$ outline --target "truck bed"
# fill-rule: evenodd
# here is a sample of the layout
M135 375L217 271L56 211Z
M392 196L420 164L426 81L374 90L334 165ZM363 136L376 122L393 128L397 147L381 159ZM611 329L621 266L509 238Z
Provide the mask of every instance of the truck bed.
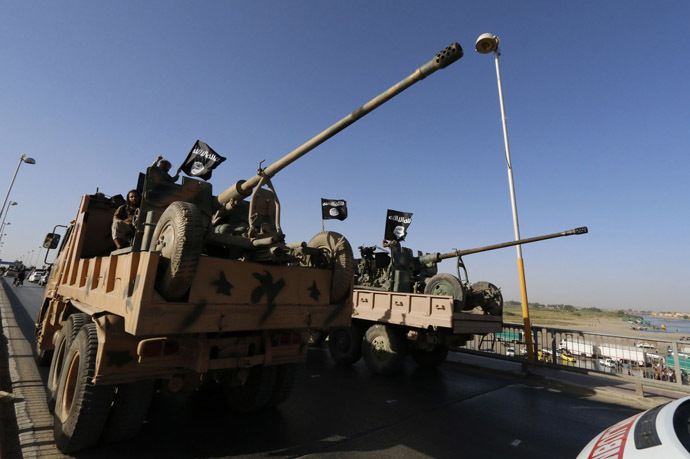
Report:
M423 294L418 294L391 292L355 288L353 296L353 319L360 319L424 329L433 328L442 328L451 329L453 333L487 333L500 332L502 328L502 317L468 312L453 312L453 298L449 296L435 296Z

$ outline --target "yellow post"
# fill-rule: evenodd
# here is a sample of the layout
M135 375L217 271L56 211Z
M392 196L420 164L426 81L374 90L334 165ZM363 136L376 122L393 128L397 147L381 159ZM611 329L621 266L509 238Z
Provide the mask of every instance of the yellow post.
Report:
M529 314L527 294L523 260L520 256L517 260L519 275L519 279L521 294L521 299L525 336L525 344L526 342L528 360L534 361L532 336L531 331L531 326Z

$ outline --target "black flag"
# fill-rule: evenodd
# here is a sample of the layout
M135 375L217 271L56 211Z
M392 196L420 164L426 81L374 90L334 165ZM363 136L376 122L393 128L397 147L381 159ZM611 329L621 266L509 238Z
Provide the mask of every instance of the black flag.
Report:
M322 219L325 220L332 219L345 220L347 217L347 206L345 200L334 200L321 198L322 212Z
M217 153L205 143L197 140L181 167L181 170L186 174L193 177L198 177L204 180L211 179L212 170L227 159Z
M386 222L384 239L390 241L392 240L403 241L407 234L407 228L410 226L411 222L412 213L395 211L389 209L387 212Z

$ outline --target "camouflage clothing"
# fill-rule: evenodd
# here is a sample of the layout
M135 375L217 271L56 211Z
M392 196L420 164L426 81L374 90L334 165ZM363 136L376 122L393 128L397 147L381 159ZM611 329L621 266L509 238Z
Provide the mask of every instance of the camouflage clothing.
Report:
M112 239L119 239L128 240L134 235L134 228L132 224L132 221L137 208L130 204L123 204L115 211L112 227Z

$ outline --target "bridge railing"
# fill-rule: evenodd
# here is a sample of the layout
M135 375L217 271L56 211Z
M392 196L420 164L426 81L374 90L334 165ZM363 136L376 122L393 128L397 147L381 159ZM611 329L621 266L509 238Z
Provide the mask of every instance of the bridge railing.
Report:
M535 365L541 365L562 370L599 375L628 381L640 385L659 387L690 393L690 340L674 340L668 339L605 334L550 327L532 326ZM452 350L520 362L527 362L527 351L524 336L524 325L506 323L502 332L483 335L477 335L463 346Z

